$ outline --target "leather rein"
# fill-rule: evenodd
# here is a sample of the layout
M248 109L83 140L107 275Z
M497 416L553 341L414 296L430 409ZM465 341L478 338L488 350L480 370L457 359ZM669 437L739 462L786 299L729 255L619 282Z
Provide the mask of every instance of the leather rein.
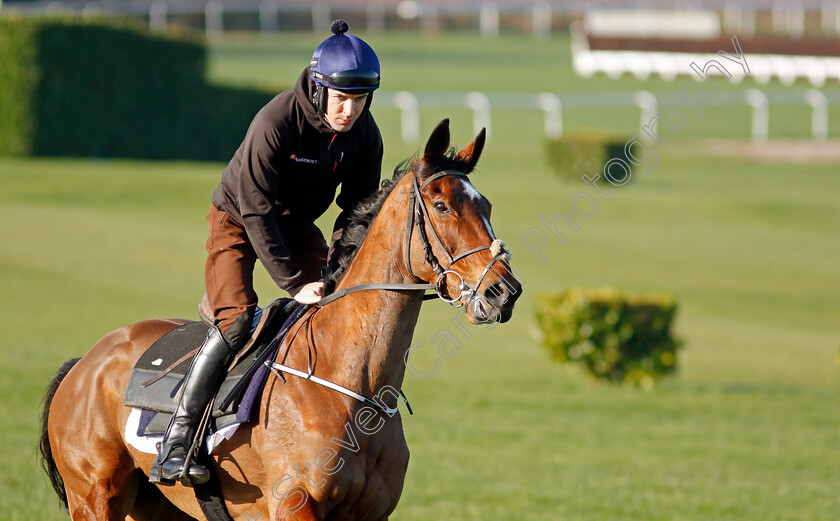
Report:
M424 251L424 261L430 264L437 277L434 283L363 283L339 290L325 297L315 304L316 312L328 304L351 293L367 290L410 291L424 291L433 289L436 293L424 295L423 300L438 298L456 307L461 307L460 300L466 292L468 305L478 297L477 291L497 260L509 260L510 254L505 248L504 242L495 238L490 245L484 245L463 252L454 256L447 250L432 224L421 191L434 181L448 175L456 175L467 179L467 174L453 170L446 170L434 174L419 184L416 176L412 175L412 188L410 194L409 212L407 222L405 248L405 261L410 275L416 280L423 280L415 275L411 267L410 247L413 230L417 229ZM381 412L391 416L398 411L398 406L388 407L376 401L337 384L314 376L312 364L312 353L310 348L307 372L301 371L267 359L264 363L281 381L286 382L282 373L288 373L326 387L351 397ZM460 273L452 269L452 265L472 254L488 249L492 250L493 256L484 269L475 285L468 284ZM447 262L445 269L435 256L424 223L427 223L435 240L446 256ZM445 282L448 274L459 276L459 295L453 298L448 296ZM401 389L400 394L410 414L414 413ZM306 327L308 336L308 322L312 315L306 318Z

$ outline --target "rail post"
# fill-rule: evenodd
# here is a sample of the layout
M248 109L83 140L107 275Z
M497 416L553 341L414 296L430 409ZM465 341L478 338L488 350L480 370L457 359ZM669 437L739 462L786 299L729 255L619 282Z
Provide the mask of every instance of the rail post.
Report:
M486 137L489 142L491 135L491 115L490 113L491 107L489 99L485 94L473 91L466 94L465 99L467 106L473 111L474 133L478 133L482 127L486 129Z
M562 116L562 103L557 95L550 93L542 93L537 96L537 104L540 109L544 111L545 115L544 122L545 134L548 139L557 139L561 138L563 133Z
M751 128L751 138L754 143L762 143L767 142L769 135L769 101L766 95L762 92L752 88L745 91L745 99L752 109Z
M488 1L482 3L480 7L479 22L480 20L480 31L482 36L494 38L498 36L499 32L499 10L497 5L494 2Z
M402 139L405 144L413 145L419 142L420 128L418 104L417 98L411 93L404 91L399 91L394 94L394 103L401 112L401 129Z
M272 1L265 1L260 3L259 8L259 14L260 30L262 34L278 32L278 7L276 3Z
M544 0L541 0L533 5L532 10L532 34L535 39L546 39L550 37L552 24L552 12L551 5Z
M167 21L167 4L162 1L156 1L149 6L149 20L150 30L154 32L162 31L166 29Z
M824 93L816 89L809 89L804 92L806 102L812 107L812 136L815 141L822 142L826 142L828 135L828 100Z
M329 4L319 3L312 4L312 12L311 12L313 28L313 32L317 35L321 35L329 32L331 25L331 13Z
M224 6L221 1L213 0L215 1L208 2L205 7L205 27L206 37L209 39L216 38L222 35L224 29L223 22Z
M639 107L641 112L640 119L640 130L655 118L658 110L658 99L649 91L642 90L634 93L634 103ZM653 132L657 132L657 125L658 121L654 121L652 128Z
M367 4L366 12L367 22L367 32L378 34L385 32L386 22L386 13L384 4L378 0Z

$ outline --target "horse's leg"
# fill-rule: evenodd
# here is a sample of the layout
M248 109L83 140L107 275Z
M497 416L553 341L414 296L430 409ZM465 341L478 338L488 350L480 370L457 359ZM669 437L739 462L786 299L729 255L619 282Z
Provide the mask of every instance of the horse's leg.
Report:
M270 521L321 521L324 517L317 513L311 500L307 500L302 506L289 509L289 505L278 504Z
M132 510L126 519L132 521L156 521L160 520L175 521L194 521L195 519L174 506L161 491L158 487L148 482L148 478L141 472L135 473L135 480L137 484L137 491Z
M158 521L162 520L171 521L197 521L192 517L172 507L174 510L168 510L160 509L154 510L154 513L149 514L150 509L144 509L144 512L139 514L133 513L126 517L126 521Z
M137 466L123 441L122 432L126 410L122 403L122 395L129 372L140 352L165 330L166 321L135 324L109 334L93 347L68 373L56 390L49 407L48 431L51 450L58 471L63 479L72 521L123 521L132 509L138 484L134 479Z
M113 404L119 402L112 389L94 389L98 379L85 370L85 365L92 365L83 359L68 376L56 392L50 409L49 436L56 465L64 482L70 514L73 521L115 521L124 519L130 509L134 494L132 480L136 465L122 442L121 434L112 416Z
M90 475L84 477L78 472L65 472L64 482L67 495L69 511L73 521L82 521L121 520L125 518L133 498L132 482L133 464L125 457L118 459L113 465L91 469Z

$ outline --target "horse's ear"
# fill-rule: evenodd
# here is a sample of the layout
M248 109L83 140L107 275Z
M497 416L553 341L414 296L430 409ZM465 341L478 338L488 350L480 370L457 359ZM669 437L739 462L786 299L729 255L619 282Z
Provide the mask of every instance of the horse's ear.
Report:
M444 119L437 124L428 141L425 150L423 160L427 163L432 163L441 160L444 156L448 149L450 141L449 119Z
M486 129L483 127L474 140L457 154L456 158L464 163L464 173L470 173L474 168L482 152L486 139Z

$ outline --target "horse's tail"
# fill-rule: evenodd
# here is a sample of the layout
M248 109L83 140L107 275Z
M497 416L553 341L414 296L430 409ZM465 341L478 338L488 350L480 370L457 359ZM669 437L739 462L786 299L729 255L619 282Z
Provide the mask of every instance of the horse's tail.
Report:
M58 471L52 452L48 432L48 420L51 403L56 392L59 386L68 373L81 358L74 358L64 363L59 369L47 388L43 400L43 408L40 416L41 424L39 447L40 457L42 466L47 474L54 489L64 507L68 509L68 502L63 480Z

